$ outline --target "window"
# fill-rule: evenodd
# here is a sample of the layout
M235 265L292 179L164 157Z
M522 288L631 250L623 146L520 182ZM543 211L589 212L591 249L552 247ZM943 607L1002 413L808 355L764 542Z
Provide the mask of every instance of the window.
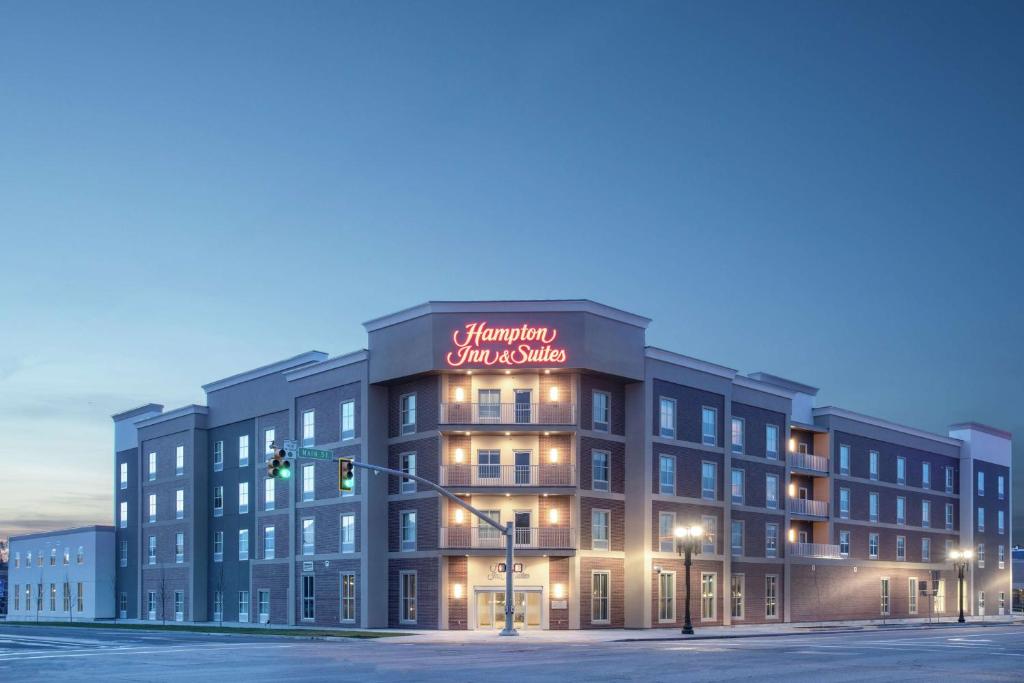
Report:
M714 446L717 445L717 408L705 407L702 407L702 444Z
M897 536L896 543L896 559L899 561L906 561L906 537L901 535L902 536Z
M183 476L184 470L184 445L177 445L175 451L175 460L176 476Z
M272 427L264 429L264 461L269 460L275 454L276 450L275 445L276 429Z
M982 570L985 566L985 543L981 543L977 545L976 555L977 561L977 567Z
M904 456L897 456L896 462L897 464L897 484L904 485L906 484L906 460Z
M302 555L313 555L315 552L315 519L311 518L304 518L302 521Z
M120 463L120 489L127 489L128 479L128 467L127 463Z
M674 552L674 533L676 516L674 512L659 512L659 551L664 552Z
M931 539L927 537L922 538L921 557L921 562L929 562L931 559Z
M774 474L766 474L766 507L769 509L778 509L779 501L778 475Z
M606 451L593 450L592 453L592 486L593 490L599 490L608 491L610 487L609 474L609 469L610 453Z
M702 518L702 526L704 530L704 535L701 552L703 554L715 554L717 551L717 516L705 515Z
M400 547L401 551L415 551L417 546L417 515L416 511L402 511L400 519L400 535L401 542Z
M946 493L953 493L954 487L954 468L950 467L945 467L945 489Z
M915 616L918 612L917 602L918 586L918 582L916 577L910 577L908 583L909 592L908 593L908 613Z
M878 474L879 470L879 455L877 451L869 451L869 476L871 480L878 480L879 476Z
M157 503L156 494L149 494L148 500L149 506L149 522L155 522L157 514Z
M939 579L934 602L934 608L936 612L941 614L945 612L945 579Z
M742 620L744 617L744 588L745 578L743 574L733 574L730 581L731 585L731 615L733 619Z
M83 546L79 546L77 551L76 558L76 564L80 565L84 565L85 561L85 552Z
M850 446L842 443L839 448L839 473L845 475L850 475Z
M180 622L184 621L184 591L174 591L174 605L175 621Z
M1005 532L1005 525L1004 510L997 510L997 531L999 535L1003 535Z
M401 571L399 585L400 592L400 623L413 624L417 621L417 575L415 571Z
M478 417L481 422L496 423L501 421L500 389L478 389Z
M224 441L216 441L214 445L213 467L214 471L223 471L224 453Z
M307 464L302 467L302 491L303 501L313 501L315 498L315 464Z
M175 562L179 564L184 562L184 532L177 532L175 539Z
M239 455L239 467L247 467L249 464L249 434L239 436L238 457Z
M275 547L276 543L275 536L275 526L266 526L264 529L264 559L274 559L276 550Z
M733 453L742 454L744 451L744 439L745 423L743 419L734 417L731 421L731 447Z
M767 575L765 578L765 614L766 618L777 618L777 591L778 577L775 575Z
M592 394L592 429L595 431L601 431L605 432L609 431L610 419L610 393L595 390Z
M156 595L155 591L149 591L148 594L147 606L148 618L150 620L156 620Z
M879 513L879 501L877 492L869 492L869 521L876 522L878 521Z
M339 618L341 622L350 623L356 621L356 606L355 602L356 590L356 586L355 573L349 572L341 575L340 616Z
M127 527L128 515L128 509L126 500L119 503L119 527L123 529Z
M766 457L769 459L773 459L777 460L779 456L779 428L775 425L768 424L766 427Z
M744 470L736 468L731 469L731 499L733 503L743 504L745 499Z
M401 397L400 401L401 435L415 433L417 420L416 394L409 394Z
M302 413L302 445L305 447L311 447L315 445L315 410L307 410Z
M591 623L605 624L610 622L609 605L610 575L609 571L593 571L592 576L591 617Z
M56 598L57 592L55 583L50 583L50 611L56 611Z
M214 517L219 517L223 516L224 494L223 486L219 485L214 487L214 492L213 511Z
M839 550L841 557L845 558L849 556L850 548L850 530L841 530L839 533Z
M120 567L128 567L128 544L127 540L121 540L120 543Z
M675 572L663 571L658 575L658 618L660 623L670 623L675 621Z
M276 480L272 478L264 479L264 495L265 511L272 511L275 509L276 491L276 485L275 487Z
M157 560L157 540L155 536L148 536L148 565L155 565Z
M880 607L881 615L885 616L890 614L890 581L888 577L883 577L880 581L881 596Z
M67 547L65 547L63 552L62 559L62 565L67 567L70 563L70 549Z
M660 400L660 436L674 439L676 436L676 402L674 399L662 397Z
M19 569L21 565L21 561L20 552L17 552L13 555L15 556L14 563L14 567Z
M355 404L354 400L349 400L341 403L341 432L340 436L342 441L354 439L355 435L355 415L354 410Z
M879 537L878 533L873 532L869 534L869 546L868 550L869 554L869 559L878 559Z
M998 547L998 569L1002 570L1005 569L1005 545L1000 544Z
M609 538L610 512L607 510L592 509L592 549L597 550L609 550Z
M156 479L157 465L157 456L155 452L150 452L148 458L148 477L149 481L153 481Z
M999 475L997 478L997 498L1002 501L1005 497L1005 481L1003 476Z
M249 623L249 612L250 596L249 591L239 591L238 596L238 621L241 623Z
M931 502L928 500L922 500L922 517L921 526L924 528L930 528L931 524L930 520L931 516Z
M1005 614L1005 592L999 592L999 614L1001 615Z
M351 553L355 552L355 514L343 514L341 517L340 544L342 553Z
M14 604L13 611L20 611L20 584L15 584L13 592Z
M985 592L982 590L978 590L978 612L979 616L985 616Z
M929 489L931 488L931 468L929 462L922 462L922 488Z
M416 475L416 453L412 452L408 453L403 453L400 457L400 467L403 472L412 475ZM411 493L416 491L416 481L412 479L407 479L403 478L400 483L400 489L401 493Z
M238 486L239 514L247 514L249 507L249 489L248 482L240 482Z
M270 594L269 590L259 590L257 594L258 598L258 623L269 623L270 615Z
M948 502L945 506L945 527L948 531L953 529L954 516L953 513L953 504Z
M220 562L223 560L224 540L224 533L222 530L214 531L213 556L214 562Z
M850 492L849 488L840 488L839 493L839 517L842 519L849 519L850 515Z
M896 523L902 525L906 523L906 498L900 495L896 500Z
M702 499L716 500L717 484L717 463L704 461L702 464Z
M981 507L977 507L977 530L982 533L985 529L985 508Z
M778 558L779 525L775 522L766 524L765 547L765 557L770 558Z
M247 561L249 558L249 529L239 529L239 561Z
M744 522L739 520L732 520L731 525L731 552L733 556L742 556L744 553Z
M716 574L705 572L701 574L701 617L702 621L716 620Z
M181 489L176 490L175 513L175 519L184 519L184 491L185 490Z
M659 455L659 479L660 485L659 490L661 494L668 495L675 495L675 457L670 455Z
M985 494L985 475L984 471L977 471L977 495L982 498Z

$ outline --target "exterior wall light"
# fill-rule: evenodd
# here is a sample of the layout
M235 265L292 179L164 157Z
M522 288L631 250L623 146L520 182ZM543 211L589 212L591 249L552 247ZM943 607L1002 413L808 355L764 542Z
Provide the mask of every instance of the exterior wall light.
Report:
M456 448L454 452L454 458L456 463L463 463L465 458L465 453L464 449L460 448Z
M549 522L552 524L557 524L559 519L559 512L557 508L552 508L549 512Z
M551 463L557 463L559 459L559 453L558 448L551 448L549 454L549 459Z
M796 440L795 438L790 438L788 443L789 451L790 452L796 452L797 449Z
M788 540L792 543L796 541L796 530L792 528L791 527L788 531Z
M549 395L550 401L554 402L558 401L559 391L557 386L552 386L549 391Z
M464 388L460 386L461 387L456 387L455 392L455 402L463 402L465 399L465 393Z
M554 584L552 592L553 598L557 600L565 599L565 588L563 584Z
M460 508L455 510L454 516L454 520L456 524L462 524L464 520L464 511Z
M463 586L461 583L453 584L453 597L456 599L461 599L463 596Z
M796 497L796 485L793 481L788 486L788 494L790 498Z

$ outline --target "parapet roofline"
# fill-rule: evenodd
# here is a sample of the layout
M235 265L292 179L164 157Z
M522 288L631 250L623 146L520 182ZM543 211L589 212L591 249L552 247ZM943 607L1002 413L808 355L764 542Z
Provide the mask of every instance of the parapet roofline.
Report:
M192 414L208 415L209 410L207 406L191 404L139 421L136 425L137 429L150 426Z
M649 358L727 378L731 380L737 376L737 370L660 348L647 345L645 349L645 356Z
M221 379L201 386L207 394L259 378L293 369L314 363L322 362L328 358L328 353L312 350L295 356Z
M748 375L749 378L762 382L785 388L791 392L809 394L807 395L816 396L819 390L818 388L798 382L790 380L765 372L755 372Z
M962 446L962 440L895 423L886 420L865 415L833 406L826 406L813 409L813 416L833 416L851 420L934 441L958 447Z
M285 379L290 382L335 369L367 361L370 355L367 350L363 349L357 351L327 359L321 362L301 367L285 373Z
M950 425L949 431L969 430L979 431L994 436L1012 441L1012 433L1008 431L1002 430L991 426L976 422L966 422Z
M122 421L140 415L153 412L162 412L164 406L160 404L150 403L141 406L117 413L117 414L112 415L112 419L116 422Z
M646 329L650 323L651 319L587 299L573 299L561 300L507 300L485 301L430 301L364 322L363 326L368 333L433 313L541 313L586 312L626 324Z
M93 531L101 533L114 533L116 527L108 525L89 525L87 526L39 532L15 536L11 536L8 540L9 542L30 540L56 536L60 536Z

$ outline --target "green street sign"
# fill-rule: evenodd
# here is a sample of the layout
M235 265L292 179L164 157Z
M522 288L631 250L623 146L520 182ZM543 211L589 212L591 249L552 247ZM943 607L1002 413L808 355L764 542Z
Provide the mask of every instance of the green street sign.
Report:
M311 448L298 448L298 457L303 458L307 458L323 460L331 460L335 457L333 451Z

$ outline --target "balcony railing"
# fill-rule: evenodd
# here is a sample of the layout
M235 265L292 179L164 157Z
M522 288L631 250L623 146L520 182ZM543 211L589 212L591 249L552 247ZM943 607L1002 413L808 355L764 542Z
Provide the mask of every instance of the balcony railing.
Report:
M788 546L788 552L791 557L800 557L826 559L842 559L839 545L830 544L808 543L790 543Z
M792 467L797 469L826 474L829 472L829 464L828 457L796 452L798 453L791 453L789 459Z
M829 513L829 506L828 501L823 501L808 499L790 498L788 504L788 510L792 514L818 517L827 518Z
M576 486L576 469L572 463L557 463L556 464L528 465L466 464L444 465L440 467L441 486L487 487L561 487Z
M440 548L476 548L501 550L505 548L505 536L489 526L456 526L440 528ZM516 527L514 531L514 548L519 549L569 549L573 547L573 529L568 527Z
M561 425L576 424L576 407L575 403L552 402L554 403L441 403L441 424L549 425Z

